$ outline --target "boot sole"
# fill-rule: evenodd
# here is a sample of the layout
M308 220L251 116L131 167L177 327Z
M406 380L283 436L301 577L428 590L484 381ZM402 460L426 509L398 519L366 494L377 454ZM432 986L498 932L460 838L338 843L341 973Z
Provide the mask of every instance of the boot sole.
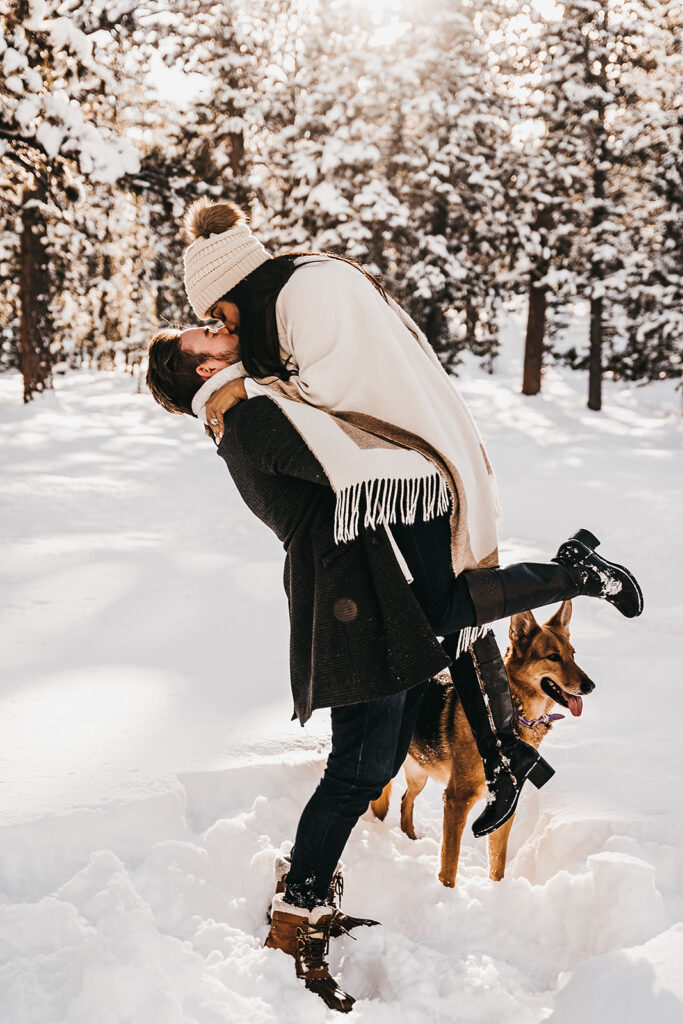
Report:
M313 980L304 979L306 989L316 994L330 1009L343 1013L350 1013L355 1002L355 998L344 992L331 977L330 980L332 984L328 985L324 982Z
M606 597L607 602L611 604L625 617L630 618L638 617L642 612L644 607L644 601L642 591L636 579L630 571L625 567L617 563L612 562L600 555L601 560L604 564L621 571L632 586L635 592L638 604L637 609L630 612L626 611L613 601Z

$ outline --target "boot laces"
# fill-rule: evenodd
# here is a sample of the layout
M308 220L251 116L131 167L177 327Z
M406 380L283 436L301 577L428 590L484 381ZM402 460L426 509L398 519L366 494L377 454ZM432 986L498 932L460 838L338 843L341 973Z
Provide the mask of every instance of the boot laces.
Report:
M329 922L325 922L325 924L318 926L309 923L306 928L300 926L296 928L297 945L300 962L306 971L318 968L327 968L325 958L329 949Z
M345 934L351 937L355 942L356 936L352 935L349 929L346 928L344 924L345 916L341 911L337 910L332 914L331 923Z
M333 876L328 888L327 903L334 907L341 906L342 897L344 888L344 880L341 871L337 871Z

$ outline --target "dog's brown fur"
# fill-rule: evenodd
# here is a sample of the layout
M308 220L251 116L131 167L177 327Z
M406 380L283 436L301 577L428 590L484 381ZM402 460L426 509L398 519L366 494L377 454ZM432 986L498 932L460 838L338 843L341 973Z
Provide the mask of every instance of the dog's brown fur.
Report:
M470 727L452 686L441 689L440 695L424 703L404 768L408 787L401 800L401 828L412 839L416 838L413 823L413 803L431 776L444 784L444 816L439 879L445 886L455 886L461 841L468 814L476 802L487 794L483 766ZM568 629L572 608L569 600L543 625L539 625L531 611L512 616L509 633L510 645L504 657L514 704L530 722L552 711L555 700L540 688L542 680L549 680L570 695L584 695L594 690L594 684L575 662ZM508 841L513 817L488 837L489 875L493 881L504 877ZM518 724L521 739L537 748L553 726L541 723L531 728ZM391 787L389 783L378 800L370 804L377 817L384 819L389 806Z

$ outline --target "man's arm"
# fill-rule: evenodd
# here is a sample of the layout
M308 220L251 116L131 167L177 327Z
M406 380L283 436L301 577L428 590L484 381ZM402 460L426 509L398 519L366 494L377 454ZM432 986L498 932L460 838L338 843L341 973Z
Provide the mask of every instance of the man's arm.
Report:
M225 458L225 451L232 445L238 445L249 460L259 471L272 475L280 475L293 477L329 487L329 481L320 464L308 447L304 440L276 403L263 395L241 402L225 416L225 434L217 452Z

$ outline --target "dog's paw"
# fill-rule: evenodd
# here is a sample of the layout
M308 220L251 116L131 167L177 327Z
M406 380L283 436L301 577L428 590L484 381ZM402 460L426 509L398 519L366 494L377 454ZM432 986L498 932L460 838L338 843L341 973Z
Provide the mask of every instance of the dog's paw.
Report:
M412 840L416 841L418 838L422 838L422 836L418 836L415 832L412 824L408 825L401 822L401 829L406 836Z

